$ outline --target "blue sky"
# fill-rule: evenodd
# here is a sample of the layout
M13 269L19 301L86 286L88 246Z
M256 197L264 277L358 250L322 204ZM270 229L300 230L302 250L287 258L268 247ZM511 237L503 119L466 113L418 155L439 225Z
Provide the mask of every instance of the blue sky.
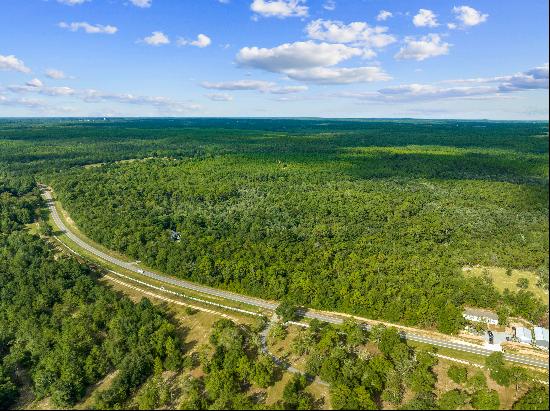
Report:
M544 0L506 1L486 1L278 0L2 0L0 7L0 116L278 116L548 119L548 2Z

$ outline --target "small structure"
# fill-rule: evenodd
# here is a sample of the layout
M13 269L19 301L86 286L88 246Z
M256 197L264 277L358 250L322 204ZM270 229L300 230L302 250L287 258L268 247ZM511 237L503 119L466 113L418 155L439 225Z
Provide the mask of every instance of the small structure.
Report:
M530 329L523 327L516 327L515 330L515 336L516 338L520 343L531 344L533 339L532 335L532 331Z
M548 350L549 348L549 330L545 328L539 327L535 327L534 330L535 339L535 343L537 347L542 348Z
M465 308L462 315L466 319L470 321L484 323L494 325L498 325L498 316L494 313L490 311L481 309Z
M179 242L181 240L181 236L180 233L174 230L170 230L170 237L172 241Z

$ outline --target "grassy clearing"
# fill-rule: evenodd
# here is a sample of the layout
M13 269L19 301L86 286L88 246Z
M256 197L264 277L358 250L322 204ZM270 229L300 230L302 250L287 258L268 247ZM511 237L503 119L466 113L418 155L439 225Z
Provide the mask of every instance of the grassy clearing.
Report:
M316 406L320 409L325 409L327 410L332 409L331 404L330 398L329 387L324 385L314 382L307 387L306 387L305 391L313 395L316 401Z
M307 356L298 356L292 352L292 343L303 329L297 326L290 325L286 327L287 331L286 337L281 340L275 340L268 335L267 343L269 351L275 355L286 360L293 367L303 372L306 364ZM314 380L305 390L314 396L317 408L322 409L330 409L330 400L329 387ZM274 404L278 399L282 398L282 393L285 385L290 379L291 373L285 372L281 380L267 390L267 404Z
M270 351L275 354L279 356L287 356L291 355L291 347L294 340L299 334L302 328L294 325L286 326L287 335L284 339L280 340L276 340L272 338L268 334L267 344Z
M331 409L330 404L330 399L329 388L315 381L306 387L305 391L310 393L314 398L316 406L316 409ZM289 382L293 374L289 372L284 372L280 380L279 380L273 385L265 390L266 398L266 404L273 406L277 401L282 400L283 393L285 385Z
M516 400L520 398L527 390L532 383L525 383L521 384L517 391L513 384L508 387L504 387L499 385L490 378L489 371L484 367L485 363L485 357L469 353L451 350L452 349L438 348L438 354L439 354L470 362L472 364L464 364L443 358L438 358L438 363L433 370L437 378L437 382L434 391L438 398L445 392L455 389L459 389L464 390L464 385L457 384L448 377L447 372L452 364L464 367L468 370L468 378L479 372L483 373L487 380L488 388L498 392L501 406L500 409L511 409ZM548 381L548 373L528 367L524 367L528 377L534 381ZM409 342L410 345L416 348L429 348L430 346L421 343ZM511 365L520 365L513 363L508 363ZM482 368L476 365L484 366Z
M513 384L508 387L504 387L499 385L491 379L488 370L468 365L458 364L467 368L469 377L479 372L483 372L487 380L488 388L498 392L500 401L500 409L511 409L514 403L527 391L529 384L524 383L519 386L517 391ZM438 397L445 392L454 389L464 389L464 386L451 381L446 372L454 362L444 359L439 358L438 364L434 367L434 371L437 376L437 380L435 392ZM528 371L529 377L538 380L547 380L549 375Z
M438 354L454 358L454 359L467 361L474 364L485 366L485 361L487 357L473 353L444 347L435 347L437 350L437 354ZM427 344L415 341L408 340L407 343L410 346L416 349L420 348L428 350L434 348L434 346ZM520 365L522 364L508 362L509 364Z
M279 399L282 399L284 387L289 382L292 377L292 373L285 372L282 376L282 378L273 385L266 390L266 404L270 405L274 405Z
M81 410L91 409L92 406L95 400L95 393L105 390L111 387L112 383L114 379L118 373L118 371L114 371L109 374L104 378L96 384L89 389L84 398L81 402L75 405L74 409L83 409Z
M462 269L467 276L478 276L489 275L497 289L502 292L507 288L511 291L518 291L520 288L516 285L521 278L526 278L529 283L527 290L531 291L534 295L538 297L547 304L549 303L549 292L536 285L538 281L538 277L536 273L531 271L511 269L511 275L507 275L507 269L500 267L466 267Z
M39 230L40 226L38 222L33 222L35 223L25 224L25 226L28 232L32 235L39 235Z

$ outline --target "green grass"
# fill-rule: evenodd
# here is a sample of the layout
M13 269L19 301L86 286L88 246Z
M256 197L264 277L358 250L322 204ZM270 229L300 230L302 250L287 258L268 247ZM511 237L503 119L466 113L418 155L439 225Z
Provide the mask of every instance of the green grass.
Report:
M29 233L33 235L39 235L39 230L40 226L38 222L32 222L34 223L26 224L25 225L25 226Z
M484 365L486 357L468 352L456 350L451 349L442 347L437 347L437 353L443 355L451 357L460 360L464 360L473 363L473 364ZM433 346L423 343L412 341L407 341L407 344L415 348L423 348L427 349L429 348L433 348Z
M505 272L507 272L506 268L498 267L475 267L471 267L470 270L463 270L467 276L478 276L489 275L492 280L495 287L500 291L507 289L511 291L518 291L521 289L517 285L519 278L526 278L529 282L528 290L547 304L549 303L549 291L537 286L538 281L538 277L536 273L532 271L513 269L510 276Z

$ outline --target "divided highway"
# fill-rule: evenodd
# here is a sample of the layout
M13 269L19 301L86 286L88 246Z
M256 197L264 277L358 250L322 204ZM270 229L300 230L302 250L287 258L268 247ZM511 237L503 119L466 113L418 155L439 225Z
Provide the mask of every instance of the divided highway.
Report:
M53 219L59 230L69 237L76 244L90 253L103 260L123 268L158 281L211 296L218 297L273 311L277 308L278 304L264 300L200 285L187 281L158 274L138 268L134 265L111 256L101 251L84 241L68 229L59 215L49 190L42 190L43 196L47 203ZM484 356L488 356L494 352L479 346L463 343L434 338L410 332L402 332L403 336L409 340ZM527 365L546 369L550 368L547 361L525 356L504 353L505 360ZM303 310L301 313L304 317L340 325L343 321L341 318L324 314ZM366 330L371 326L365 325Z

